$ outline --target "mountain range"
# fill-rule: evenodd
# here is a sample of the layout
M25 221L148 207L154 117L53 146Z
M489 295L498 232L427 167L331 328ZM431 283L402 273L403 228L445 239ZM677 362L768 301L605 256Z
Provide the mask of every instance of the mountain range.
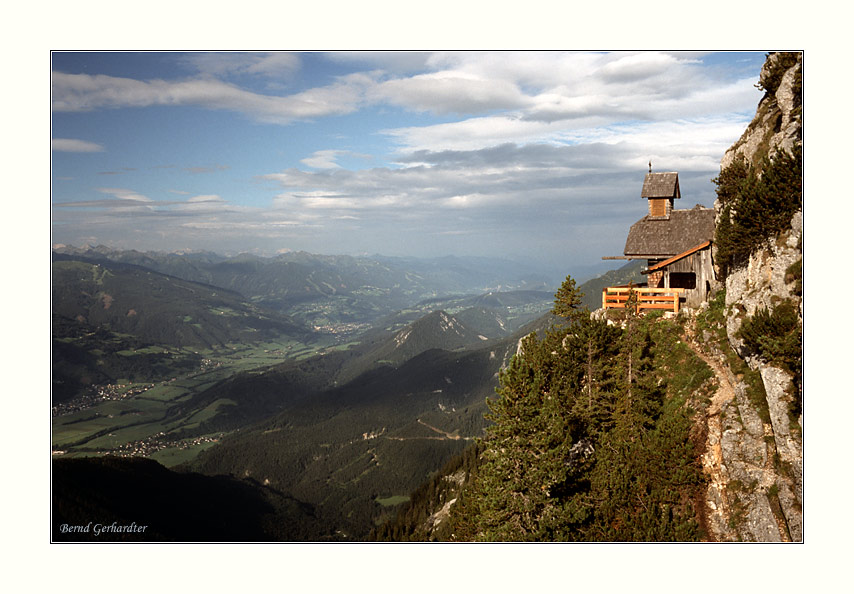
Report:
M250 256L226 258L212 254L147 254L100 249L58 249L53 262L53 340L54 424L55 506L69 517L84 513L72 503L82 498L77 472L88 472L87 492L108 491L111 499L127 497L122 492L181 482L181 476L231 476L236 486L210 482L210 489L242 489L273 507L255 540L364 540L377 523L388 518L418 485L483 433L487 399L493 396L500 370L508 364L522 337L555 322L548 314L555 297L544 281L524 277L528 270L508 266L509 278L486 272L487 260L463 259L424 262L398 259L372 260L293 254L269 260ZM141 454L170 467L159 470L122 459ZM175 537L164 525L147 536ZM102 512L126 519L125 512L109 505Z

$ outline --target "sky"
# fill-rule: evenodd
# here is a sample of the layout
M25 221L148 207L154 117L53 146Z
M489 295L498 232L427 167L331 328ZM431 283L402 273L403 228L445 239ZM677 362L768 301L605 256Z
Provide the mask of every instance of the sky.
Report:
M682 198L676 207L711 206L721 157L751 121L762 93L755 87L765 56L763 52L493 52L307 52L297 53L189 52L51 52L51 242L143 250L209 250L224 254L247 252L268 255L294 250L325 254L412 256L499 256L546 267L568 268L602 264L601 257L621 255L629 226L647 212L639 193L650 162L654 171L679 171Z

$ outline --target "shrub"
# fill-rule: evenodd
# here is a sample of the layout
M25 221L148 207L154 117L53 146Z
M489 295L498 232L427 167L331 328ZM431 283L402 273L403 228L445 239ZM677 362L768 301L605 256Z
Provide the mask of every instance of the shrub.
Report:
M786 283L794 283L793 291L797 296L802 296L802 259L799 259L786 269L785 280Z
M790 414L796 419L801 413L802 361L802 329L795 304L791 301L785 301L771 310L761 308L750 318L744 321L737 335L745 342L746 347L757 354L767 362L776 365L792 374L795 391L790 407Z
M780 85L783 77L787 71L798 63L798 58L799 54L796 52L777 52L774 61L766 61L768 67L763 73L758 84L755 86L769 94L775 94ZM799 104L800 88L800 72L798 73L795 80L795 94L797 103ZM770 54L765 57L770 57Z
M801 353L801 328L794 304L790 301L785 301L771 310L763 308L758 309L752 317L745 320L738 332L737 336L744 341L747 348L756 353L768 362L780 365L791 372L795 372L800 369Z
M802 148L798 145L792 153L779 153L773 161L765 157L758 167L749 166L742 160L736 160L713 180L716 185L717 196L722 205L721 218L715 230L715 243L717 247L717 256L724 278L732 268L746 265L750 254L790 227L792 215L802 208Z

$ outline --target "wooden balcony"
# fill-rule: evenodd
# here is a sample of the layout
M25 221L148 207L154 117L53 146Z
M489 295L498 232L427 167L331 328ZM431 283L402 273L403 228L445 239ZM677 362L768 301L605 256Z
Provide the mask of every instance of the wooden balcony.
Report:
M677 288L656 288L620 286L622 287L606 287L602 293L602 305L603 309L625 308L631 290L637 294L636 313L645 310L667 310L679 313L679 300L685 289Z

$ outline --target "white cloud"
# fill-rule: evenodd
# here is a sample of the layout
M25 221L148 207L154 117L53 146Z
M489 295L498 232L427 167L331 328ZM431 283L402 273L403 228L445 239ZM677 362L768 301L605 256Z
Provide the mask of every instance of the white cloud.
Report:
M483 113L488 110L503 109L505 118L547 122L581 119L583 124L605 124L627 119L656 120L704 115L710 109L744 111L754 108L759 98L750 80L731 81L713 80L710 72L692 55L651 52L602 54L565 52L466 52L433 54L427 64L438 71L379 83L369 97L419 110L440 113ZM504 141L513 141L515 137L506 137ZM578 126L573 122L565 122L570 126Z
M542 122L530 121L506 115L498 115L465 119L457 122L383 130L379 132L393 138L405 151L424 150L432 151L447 150L474 150L502 144L509 142L526 143L545 141L549 136L559 132L562 127Z
M456 121L381 130L397 143L402 151L475 150L508 143L524 144L558 142L573 136L575 142L585 142L585 130L591 141L599 132L595 129L629 122L650 125L660 121L699 120L713 114L739 114L740 122L748 121L760 96L750 80L718 80L691 55L651 52L607 54L547 52L512 53L487 52L483 53L441 53L432 55L428 63L440 72L380 83L369 96L421 110L469 112L482 114ZM472 92L467 94L465 85L471 85Z
M345 153L346 151L330 149L331 150L322 150L314 152L311 156L300 160L300 162L309 167L320 169L325 169L340 168L340 165L335 161L337 156Z
M217 195L198 195L192 197L187 200L188 203L223 203L226 201Z
M653 77L670 74L674 68L678 68L682 62L674 56L658 52L644 52L625 55L617 55L618 57L602 66L600 72L604 80L616 82L636 82L640 80L646 81Z
M51 148L53 151L72 152L102 152L105 148L97 143L76 139L57 138L51 140Z
M218 213L233 208L221 197L217 195L197 195L189 198L184 202L159 202L158 205L162 208L178 212L191 212L197 214Z
M427 111L438 114L451 113L477 113L497 109L514 109L524 107L530 103L530 99L523 94L513 82L505 80L484 78L466 72L450 71L438 72L418 75L403 79L394 79L379 84L370 92L373 98L420 111Z
M182 80L139 80L101 75L53 73L54 110L59 111L83 111L102 108L139 107L155 105L189 105L240 112L262 122L283 124L296 120L351 113L369 104L387 104L435 114L481 114L485 117L551 122L566 120L584 120L581 124L608 123L622 119L662 119L697 116L711 108L743 111L754 107L759 98L750 81L719 81L692 56L654 52L604 54L567 52L443 52L432 54L326 54L331 60L390 65L405 63L428 70L402 75L383 70L356 72L336 78L333 83L285 95L256 93L213 77L237 73L274 75L299 69L299 57L285 53L261 54L199 53L186 58L206 75ZM507 136L502 141L515 141L517 137Z
M301 61L298 54L286 52L263 52L257 53L235 52L196 52L184 55L182 61L202 73L219 76L248 74L267 77L286 78L291 76L301 68Z
M135 202L151 203L153 201L149 198L130 189L101 187L95 189L100 192L111 195L118 199Z
M535 227L554 234L558 226L610 225L618 235L641 214L642 204L636 199L649 159L656 169L681 171L686 200L710 206L714 196L710 179L717 171L720 155L739 135L745 123L732 117L699 121L647 122L575 131L574 135L554 130L550 143L506 144L479 149L459 148L463 141L456 141L454 149L401 153L401 167L379 167L355 171L341 169L314 171L292 169L263 177L280 184L284 191L275 198L274 209L303 221L314 221L332 234L337 221L358 218L363 228L392 226L400 232L407 227L415 234L455 234L462 228L495 239L503 233L520 234ZM549 127L540 122L522 122L527 126Z
M355 74L342 77L330 85L311 89L287 96L264 95L247 91L229 83L210 78L202 78L177 81L155 80L146 81L102 75L70 74L55 72L53 76L53 110L58 111L86 111L103 108L142 107L161 105L193 105L206 108L236 111L263 122L284 124L300 118L310 118L349 113L357 109L363 98L365 88L373 82L367 75Z
M345 149L326 149L313 152L311 156L301 159L300 162L309 167L317 169L337 169L343 167L337 162L340 157L348 157L363 160L371 160L372 156L368 154L356 152Z
M729 114L718 116L689 119L654 121L633 121L629 124L611 123L604 118L587 117L573 121L571 126L564 121L550 122L520 119L504 115L465 119L460 121L426 126L391 129L380 131L395 140L404 155L420 151L436 152L450 150L467 151L487 148L509 143L524 145L541 143L556 144L583 144L597 142L613 144L624 142L647 146L644 152L658 149L661 145L702 146L704 150L719 151L717 159L729 145L737 139L750 119L748 115Z

